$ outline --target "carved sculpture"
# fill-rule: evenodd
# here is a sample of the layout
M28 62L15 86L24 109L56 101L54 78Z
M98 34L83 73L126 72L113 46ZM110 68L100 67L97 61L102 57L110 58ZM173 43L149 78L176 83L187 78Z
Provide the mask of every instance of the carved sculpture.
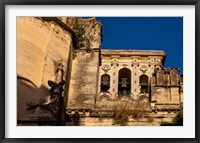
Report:
M58 83L58 84L54 82L49 80L48 83L49 86L51 87L50 92L50 96L45 99L40 99L38 103L36 103L28 102L27 105L30 106L26 109L29 110L33 110L32 113L36 111L35 110L39 107L45 112L45 110L50 111L52 115L52 117L57 117L59 113L59 110L62 105L61 105L63 101L62 96L63 88L63 84L64 86L65 82L64 80Z

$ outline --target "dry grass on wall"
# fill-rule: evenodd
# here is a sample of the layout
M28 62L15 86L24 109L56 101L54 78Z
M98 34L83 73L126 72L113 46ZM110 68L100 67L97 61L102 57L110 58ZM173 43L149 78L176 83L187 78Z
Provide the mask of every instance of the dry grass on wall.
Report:
M116 103L114 106L114 112L113 125L115 125L126 126L128 123L128 119L131 118L135 119L136 120L142 119L146 114L147 112L148 107L149 109L149 103L140 101L136 100L138 101L131 102L127 101Z

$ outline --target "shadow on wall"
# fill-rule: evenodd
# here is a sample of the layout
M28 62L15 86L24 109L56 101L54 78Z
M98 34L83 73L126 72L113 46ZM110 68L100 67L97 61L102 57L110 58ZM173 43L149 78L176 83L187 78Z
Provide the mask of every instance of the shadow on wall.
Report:
M30 117L33 113L33 111L29 110L27 110L28 106L27 103L31 102L32 103L38 103L42 100L49 95L49 89L47 87L43 86L41 86L38 88L33 82L26 78L22 77L18 75L17 78L17 120L20 121L24 121L29 120L29 115Z

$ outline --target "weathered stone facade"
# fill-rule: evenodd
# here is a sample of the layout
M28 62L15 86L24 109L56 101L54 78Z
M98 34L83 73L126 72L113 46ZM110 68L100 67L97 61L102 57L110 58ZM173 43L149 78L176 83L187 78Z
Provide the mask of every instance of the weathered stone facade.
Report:
M19 122L28 122L33 118L39 114L46 117L50 115L49 111L45 112L41 111L33 112L34 111L25 110L28 108L27 103L31 102L37 105L41 100L46 100L47 97L49 97L49 89L48 80L59 82L61 78L65 79L66 75L70 74L69 66L71 65L71 52L74 47L72 39L72 34L63 27L58 24L55 20L46 20L41 18L29 17L18 17L17 20L17 83L18 81L17 88L17 118ZM62 78L57 71L59 61L62 65L63 71L66 74ZM66 84L69 83L66 79Z
M164 64L166 57L165 51L133 50L104 50L100 48L101 46L102 25L95 18L85 19L69 17L60 17L56 18L52 17L37 18L33 17L18 17L17 22L17 112L18 125L79 125L98 126L121 125L151 126L154 125L159 126L162 121L171 121L183 103L183 77L178 75L180 69L176 68L164 68ZM117 122L117 115L126 117L126 123ZM120 112L127 108L131 112L130 116ZM54 118L54 111L60 118Z

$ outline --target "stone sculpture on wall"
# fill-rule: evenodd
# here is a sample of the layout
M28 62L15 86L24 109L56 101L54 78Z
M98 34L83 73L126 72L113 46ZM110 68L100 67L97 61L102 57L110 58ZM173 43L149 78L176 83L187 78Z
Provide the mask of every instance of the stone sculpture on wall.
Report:
M44 99L40 99L38 103L27 102L28 108L25 110L31 110L31 113L33 113L32 118L33 116L35 120L36 118L35 122L40 122L42 121L44 125L46 122L53 121L58 123L57 125L60 123L61 113L62 108L63 104L63 99L62 94L63 90L63 86L65 83L65 81L62 81L58 83L58 84L54 82L49 80L48 83L51 88L50 89L50 95ZM43 113L48 113L44 116L43 117ZM34 112L38 111L37 112L37 113Z

